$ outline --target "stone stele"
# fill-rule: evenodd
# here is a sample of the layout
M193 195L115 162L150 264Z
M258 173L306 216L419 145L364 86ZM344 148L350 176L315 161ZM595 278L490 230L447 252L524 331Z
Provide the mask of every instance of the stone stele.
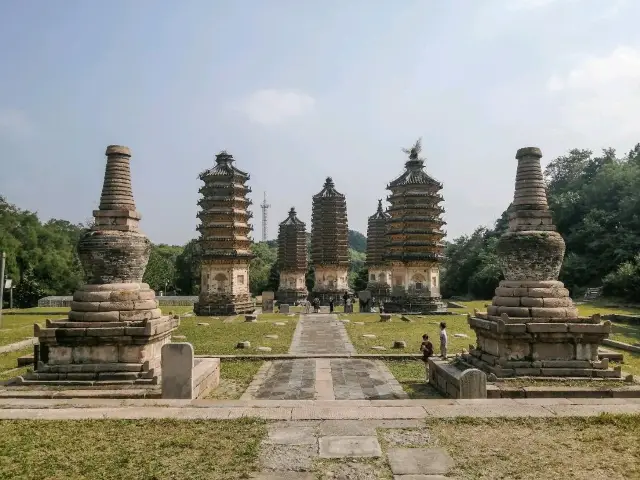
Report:
M96 385L112 383L157 384L160 376L162 346L170 342L171 332L179 325L179 318L162 315L153 290L141 281L150 255L151 242L139 229L140 214L136 210L131 187L130 162L131 153L128 147L112 145L106 149L107 163L99 209L93 212L95 223L82 237L78 244L79 255L88 283L75 292L68 319L57 321L47 320L45 327L34 325L34 335L38 340L35 353L35 371L17 379L15 383L31 384L52 383Z
M469 363L499 377L528 376L559 377L621 377L620 369L608 370L608 362L598 361L598 347L610 332L611 325L609 321L601 322L599 315L580 317L568 291L558 279L565 251L565 241L555 229L549 209L540 161L542 154L538 147L520 148L515 156L518 161L514 198L509 214L509 230L499 239L498 256L505 280L500 282L491 304L484 313L476 312L468 320L470 326L476 333L478 345L463 357Z

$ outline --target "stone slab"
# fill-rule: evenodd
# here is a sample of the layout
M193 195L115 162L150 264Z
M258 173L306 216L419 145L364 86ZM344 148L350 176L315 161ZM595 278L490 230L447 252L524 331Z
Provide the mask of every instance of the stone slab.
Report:
M291 426L289 427L275 427L269 428L267 443L283 445L313 445L317 443L315 436L315 428L311 427L303 427Z
M260 473L256 474L250 478L254 480L314 480L317 478L314 474L306 472L296 472L280 471L278 472L270 472Z
M375 436L377 424L375 421L351 420L324 420L319 427L320 436Z
M382 451L376 436L328 436L319 438L319 457L324 458L364 457L378 457L382 456Z
M166 399L193 399L193 377L194 355L193 346L189 343L169 343L162 346L161 353L162 381L162 397Z
M456 480L451 477L446 477L442 475L423 475L417 474L419 475L394 475L392 480Z
M388 455L389 464L394 475L413 475L417 474L428 475L441 475L445 474L453 467L454 463L452 459L443 448L430 448L426 449L420 448L396 448L389 450Z

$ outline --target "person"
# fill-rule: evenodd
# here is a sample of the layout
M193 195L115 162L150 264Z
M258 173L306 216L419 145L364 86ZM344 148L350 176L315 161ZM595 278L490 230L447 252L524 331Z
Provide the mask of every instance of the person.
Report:
M310 312L310 303L308 299L307 298L304 302L304 308L305 314L309 314Z
M332 296L329 301L329 305L330 313L333 313L334 309L334 301Z
M447 345L448 341L446 329L446 323L441 321L440 326L441 331L440 334L440 349L441 357L446 360L447 354Z
M343 295L344 305L346 305L347 301L349 297L349 296L348 292L345 291Z
M315 313L318 313L319 311L320 305L320 301L318 297L315 297L313 303Z
M426 376L427 382L429 378L428 371L428 360L433 354L433 346L429 339L428 334L423 334L422 338L422 342L420 348L421 353L422 351L422 359L425 364Z

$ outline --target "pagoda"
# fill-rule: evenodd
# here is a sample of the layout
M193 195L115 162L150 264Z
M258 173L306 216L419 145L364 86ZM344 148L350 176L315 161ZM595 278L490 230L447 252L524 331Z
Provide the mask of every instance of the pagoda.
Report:
M93 386L133 384L140 385L157 385L161 376L161 350L163 345L170 343L172 331L179 325L179 317L163 316L154 293L142 280L151 251L151 242L139 228L140 214L137 210L132 192L130 166L131 152L126 146L110 145L106 150L107 158L102 192L98 209L93 212L95 223L82 236L77 244L79 258L88 281L74 293L68 318L54 321L47 319L44 326L34 325L34 336L39 340L34 349L34 371L13 381L18 384L40 384Z
M280 279L277 294L277 298L280 303L292 304L307 297L308 293L306 286L307 256L306 228L305 223L298 219L295 208L291 207L287 218L279 224L278 245L278 256L277 263L280 274Z
M611 322L601 320L599 315L580 317L568 291L558 279L565 252L565 242L555 228L547 201L546 190L540 162L542 154L538 147L526 147L518 150L516 156L518 161L514 199L509 214L509 229L499 240L497 247L498 260L505 278L496 289L492 302L485 312L475 312L468 320L470 327L476 332L477 344L463 358L469 363L497 377L527 376L621 378L621 369L608 369L608 362L599 360L598 347L611 331Z
M382 200L378 200L378 207L376 213L368 218L366 260L365 266L368 271L368 279L367 288L371 293L372 296L381 301L389 300L391 271L385 259L386 237L386 233L387 221L391 216L383 210L382 204Z
M348 279L349 260L348 241L348 230L346 204L345 196L337 191L331 177L327 177L322 190L317 194L313 196L312 209L311 256L311 262L315 272L315 284L312 294L312 298L318 298L325 306L332 298L336 304L340 303L345 292L349 292Z
M224 150L216 155L216 165L202 172L199 177L205 184L199 189L202 196L198 203L202 210L197 214L202 224L198 225L201 272L201 284L199 298L193 309L197 315L229 315L255 311L249 288L249 264L253 256L250 248L251 242L249 235L252 229L249 220L252 216L248 209L252 202L246 196L251 190L246 184L250 175L234 166L234 158Z
M439 205L444 200L440 193L443 186L425 172L424 159L419 157L421 150L421 140L418 140L411 149L403 149L409 156L404 173L388 184L387 188L392 193L387 198L391 205L388 210L390 217L387 221L386 240L386 261L390 264L392 280L392 301L385 304L385 311L391 312L396 311L429 313L446 311L440 295L439 271L445 245L441 242L445 234L442 229L445 224L441 217L445 210Z

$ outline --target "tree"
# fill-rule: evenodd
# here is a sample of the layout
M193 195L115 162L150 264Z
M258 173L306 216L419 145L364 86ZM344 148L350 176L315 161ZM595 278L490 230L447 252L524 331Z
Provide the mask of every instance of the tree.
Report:
M44 289L40 285L34 276L32 268L24 272L22 277L14 290L14 303L17 308L28 308L37 306L39 299L43 298L46 294Z
M193 239L184 246L181 253L175 259L175 278L174 282L176 290L180 295L196 295L199 293L200 279L200 248L196 239Z
M145 283L149 284L150 288L156 291L166 291L170 289L176 290L177 271L176 267L178 257L183 253L183 247L171 246L163 244L153 245L143 279Z

